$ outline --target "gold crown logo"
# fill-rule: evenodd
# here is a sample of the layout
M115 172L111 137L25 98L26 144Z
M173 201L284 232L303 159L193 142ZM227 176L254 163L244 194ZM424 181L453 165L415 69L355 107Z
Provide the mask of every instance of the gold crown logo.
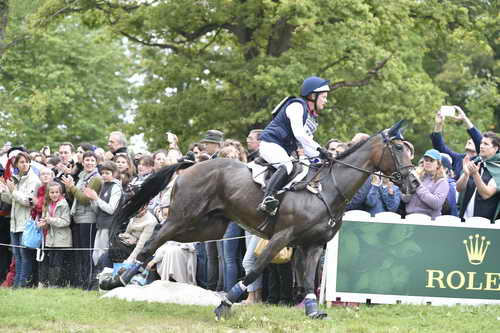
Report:
M489 241L485 241L486 237L484 236L480 237L479 233L474 235L475 236L469 235L468 240L463 240L463 244L465 245L468 258L470 264L474 265L478 265L482 263L488 248L491 242Z

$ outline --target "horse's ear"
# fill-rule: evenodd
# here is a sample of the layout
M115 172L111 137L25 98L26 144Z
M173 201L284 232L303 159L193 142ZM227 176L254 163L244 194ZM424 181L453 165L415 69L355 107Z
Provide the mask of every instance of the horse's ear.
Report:
M387 135L388 133L389 138L393 139L397 139L404 140L402 133L403 133L407 126L408 122L404 119L399 121L395 124L389 129Z

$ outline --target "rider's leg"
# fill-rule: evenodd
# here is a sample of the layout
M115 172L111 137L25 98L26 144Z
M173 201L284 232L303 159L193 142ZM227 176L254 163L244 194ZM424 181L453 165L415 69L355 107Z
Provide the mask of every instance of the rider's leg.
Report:
M293 165L286 151L280 146L276 144L262 141L259 150L260 156L266 160L269 163L273 164L278 170L272 175L266 188L264 198L258 209L270 215L275 215L280 202L273 196L288 182L288 177L292 171Z
M278 168L278 169L271 177L267 186L266 189L263 201L259 206L258 209L271 215L275 215L279 204L279 200L275 198L276 192L280 190L287 183L288 179L288 174L285 166L283 165Z

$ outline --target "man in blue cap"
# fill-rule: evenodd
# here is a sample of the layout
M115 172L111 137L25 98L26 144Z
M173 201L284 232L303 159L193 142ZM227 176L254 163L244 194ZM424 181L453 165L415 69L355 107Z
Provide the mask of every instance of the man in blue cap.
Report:
M272 120L263 131L260 137L260 156L267 162L273 165L277 170L269 180L262 203L258 206L258 210L274 217L276 213L280 202L275 197L275 193L281 189L287 182L293 167L291 155L297 148L297 142L303 147L305 155L309 158L328 158L328 151L320 146L312 137L318 126L317 118L319 113L326 106L330 81L312 75L303 81L300 91L300 97L287 97L274 109Z

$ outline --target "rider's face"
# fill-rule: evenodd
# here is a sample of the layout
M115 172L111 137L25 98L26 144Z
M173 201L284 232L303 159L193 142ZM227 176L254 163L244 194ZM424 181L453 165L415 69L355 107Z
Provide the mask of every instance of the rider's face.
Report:
M320 94L319 92L318 98L316 104L316 109L319 111L321 111L325 106L327 102L327 100L328 92L321 92Z

